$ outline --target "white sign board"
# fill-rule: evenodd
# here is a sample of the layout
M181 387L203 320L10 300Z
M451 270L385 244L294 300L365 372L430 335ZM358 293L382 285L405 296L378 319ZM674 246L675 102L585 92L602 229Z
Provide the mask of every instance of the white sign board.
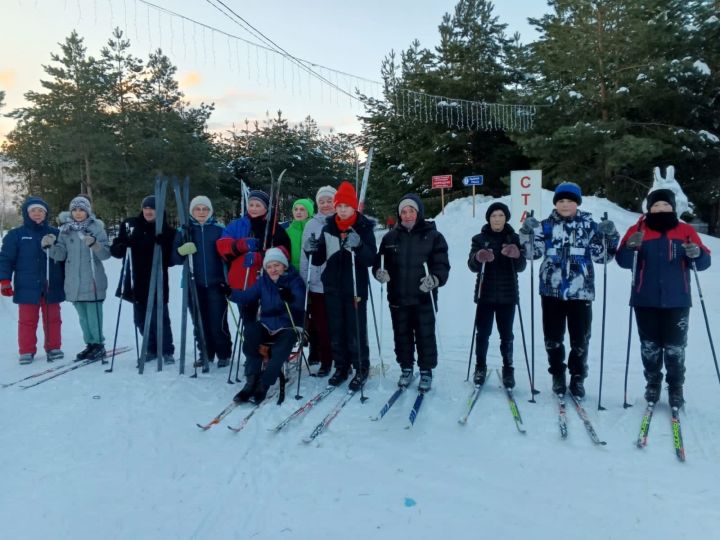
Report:
M514 227L519 227L529 213L534 210L534 216L539 220L543 220L542 209L542 170L524 170L522 171L511 171L510 179L511 187L511 211L512 217L511 222Z

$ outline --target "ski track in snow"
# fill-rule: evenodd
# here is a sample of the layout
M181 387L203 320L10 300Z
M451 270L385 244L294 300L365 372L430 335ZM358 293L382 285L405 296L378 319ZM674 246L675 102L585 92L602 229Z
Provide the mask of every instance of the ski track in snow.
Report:
M3 429L0 433L0 516L3 538L195 538L407 538L455 538L476 533L514 538L530 534L539 540L577 531L585 538L624 538L638 533L655 538L708 537L720 519L716 498L720 456L720 392L695 283L687 355L686 408L680 415L688 462L679 464L674 454L666 390L652 420L647 448L634 448L644 407L644 382L634 321L628 396L633 408L622 409L630 273L612 262L608 268L608 306L602 412L597 411L602 287L602 267L596 264L596 295L585 408L605 447L594 446L572 404L567 403L568 439L561 441L543 346L539 298L535 295L535 348L536 404L531 404L518 318L515 324L516 400L528 434L518 434L497 375L491 375L465 427L457 424L473 386L465 380L474 308L471 298L475 277L465 266L471 238L482 227L487 200L480 204L473 222L470 198L452 202L436 222L450 244L451 281L440 291L439 312L442 347L433 386L412 429L405 430L416 391L405 392L382 420L370 422L395 388L399 370L393 360L390 315L377 283L373 281L376 308L383 308L383 357L389 368L387 378L377 375L366 385L367 403L354 399L310 446L300 442L345 393L337 390L277 434L267 431L325 386L327 379L303 378L301 401L294 400L295 385L288 386L285 404L265 403L239 434L228 431L251 409L239 406L220 424L203 433L194 424L208 421L226 405L240 386L226 384L227 370L214 367L196 380L177 374L178 366L165 366L161 374L150 362L143 376L137 376L130 304L124 304L118 344L134 348L116 358L114 374L103 373L107 366L89 365L32 389L0 388ZM7 354L0 368L0 382L9 382L48 367L44 359L19 367L16 357L17 308L3 297L0 321ZM720 344L720 262L699 275L716 344ZM638 217L601 199L585 196L582 207L598 218L607 210L622 234ZM84 346L73 306L63 303L63 347L69 359ZM171 270L171 315L177 351L179 347L179 268ZM527 343L530 348L529 268L519 276ZM105 333L110 347L118 306L115 297L105 304ZM491 337L489 368L500 366L497 334ZM120 260L106 262L110 284L118 282ZM371 362L379 362L370 316ZM720 240L704 237L716 258L720 252ZM192 374L192 351L189 347L185 375ZM545 216L551 206L552 193L544 192Z

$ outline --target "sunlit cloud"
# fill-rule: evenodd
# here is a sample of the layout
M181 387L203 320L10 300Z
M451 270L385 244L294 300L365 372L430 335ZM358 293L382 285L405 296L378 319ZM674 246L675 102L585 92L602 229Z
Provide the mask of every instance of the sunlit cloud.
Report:
M179 81L180 86L184 88L189 88L194 87L200 85L203 81L203 77L199 72L195 71L190 71L183 75L182 75Z
M2 70L0 73L0 88L5 89L9 89L14 88L16 80L16 72L13 70Z

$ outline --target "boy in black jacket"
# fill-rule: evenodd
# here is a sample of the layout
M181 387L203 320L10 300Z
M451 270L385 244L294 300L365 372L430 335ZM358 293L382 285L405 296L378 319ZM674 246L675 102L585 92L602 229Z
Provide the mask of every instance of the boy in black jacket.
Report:
M433 304L437 305L437 288L447 282L450 268L447 243L433 222L425 221L423 204L417 195L411 194L403 197L398 206L398 223L383 238L373 268L375 278L382 283L388 283L387 295L392 319L396 358L402 370L398 385L406 388L412 380L415 349L417 347L420 382L418 387L419 391L429 391L432 383L432 371L437 365L437 346L435 336L436 315Z

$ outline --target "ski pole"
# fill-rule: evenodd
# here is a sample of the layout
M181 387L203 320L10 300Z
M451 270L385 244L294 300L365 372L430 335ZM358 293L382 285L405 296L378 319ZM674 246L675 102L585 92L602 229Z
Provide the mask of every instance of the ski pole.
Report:
M471 369L472 356L474 348L477 329L477 315L479 303L481 296L485 270L485 261L481 265L481 269L479 274L478 289L476 299L476 309L475 316L473 322L473 328L472 332L470 352L469 354L467 372L465 381L468 382Z
M385 296L384 293L384 283L380 283L380 335L379 340L381 344L384 336L384 310L382 307L382 303ZM381 255L381 269L385 271L384 260L385 256L383 252ZM383 372L383 376L385 376L385 368L383 364L382 368ZM382 361L382 355L381 357L381 363Z
M235 384L231 379L232 370L234 362L235 352L236 352L237 340L240 329L241 322L238 317L235 313L232 307L230 300L226 299L227 310L232 314L233 319L236 329L236 339L231 353L227 384Z
M519 298L519 288L517 280L517 272L515 268L514 260L511 260L512 269L515 276L514 282L516 297L516 304L518 312L524 356L529 380L531 395L529 402L536 403L534 396L540 393L533 387L534 382L531 375L529 360L526 342L526 338L521 306Z
M381 370L384 378L385 376L385 366L381 350L380 340L379 335L374 302L374 298L371 285L368 279L368 289L370 301L374 327L376 339L381 365Z
M601 404L603 373L604 360L605 340L606 307L607 301L607 250L608 246L607 241L607 236L603 234L602 242L603 244L603 295L602 310L601 333L600 366L599 388L598 395L598 410L601 411L606 410ZM609 218L606 211L602 217L602 221L605 221Z
M535 339L534 294L534 262L535 240L535 231L533 230L530 236L531 240L532 257L530 259L530 289L531 311L531 364L531 388L534 393L535 391L534 379L535 371ZM530 210L530 216L534 217L534 210ZM530 401L530 402L534 402L534 395Z
M292 326L295 331L300 347L300 353L301 357L298 363L298 376L297 389L295 399L298 400L302 399L303 397L300 393L300 385L302 373L302 362L304 358L304 351L302 346L303 340L303 336L302 332L296 326L289 304L283 300L283 303L285 306ZM309 365L308 368L309 371Z
M239 383L242 379L239 379L239 374L240 360L242 353L242 348L244 341L244 332L245 318L243 315L243 310L239 307L240 316L241 324L239 328L239 342L237 350L237 360L235 376L235 382ZM243 290L247 289L250 268L247 267L244 281ZM238 336L236 334L236 341Z
M118 288L120 293L119 298L119 303L114 335L113 344L113 349L109 368L104 371L107 373L112 373L114 367L115 351L117 347L117 342L119 330L120 319L123 300L123 289L125 274L127 270L128 258L128 252L126 248L123 258L121 269Z
M638 251L636 249L633 254L631 285L631 300L629 310L628 331L625 372L624 379L624 398L623 407L626 409L633 406L628 403L627 396L628 379L630 355L632 331L632 316L633 312L632 301L632 294L634 290L638 255Z
M351 256L351 264L353 287L353 300L356 335L356 345L358 368L358 376L362 376L362 346L360 340L360 333L359 311L358 307L359 299L357 295L356 263L354 250L350 250ZM364 395L364 380L360 387L360 400L363 404L367 399Z
M697 287L705 322L714 363L719 382L720 382L720 368L719 368L715 349L710 327L705 303L699 279L695 260L691 260L691 264L695 278Z
M438 344L442 352L443 349L442 344L440 337L439 324L437 320L437 313L438 315L437 307L433 293L432 288L428 293L430 297L433 310L435 327L435 331L437 338ZM424 262L423 265L425 271L426 277L429 277L430 275L428 267L427 262Z
M48 299L49 293L50 271L50 264L49 247L44 249L46 258L45 300L45 308L43 316L43 321L45 337L45 342L47 343L49 332L49 310ZM43 308L42 298L40 302L40 306L41 312Z
M90 254L90 263L94 297L94 303L96 314L97 329L98 333L97 337L98 341L98 345L102 345L104 341L101 318L99 307L99 303L98 296L96 278L95 260L94 253L91 247L88 247ZM108 364L103 355L101 359L101 364ZM96 238L94 242L98 242Z

